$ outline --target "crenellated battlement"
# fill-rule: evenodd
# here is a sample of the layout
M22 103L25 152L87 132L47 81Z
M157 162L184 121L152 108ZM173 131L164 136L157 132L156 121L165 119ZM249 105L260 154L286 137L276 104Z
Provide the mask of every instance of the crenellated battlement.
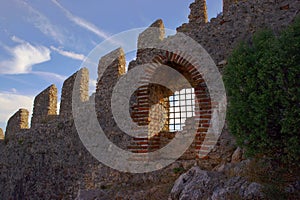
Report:
M0 199L25 199L33 196L39 199L74 199L79 196L81 190L93 189L103 192L103 188L110 188L112 181L118 186L118 193L120 188L124 184L126 191L133 183L143 183L153 182L156 177L163 177L166 171L173 171L189 162L193 164L203 155L209 155L199 162L204 169L212 169L221 164L231 162L234 147L235 143L225 127L218 142L212 152L209 140L206 144L204 138L213 138L214 133L208 131L212 117L212 109L217 103L211 101L211 96L201 72L199 74L196 69L200 69L196 63L183 58L182 53L190 55L191 48L187 47L186 52L177 51L173 52L160 49L161 45L171 45L173 49L180 49L177 36L183 33L189 36L202 46L211 56L221 73L227 62L228 56L240 41L248 41L257 30L268 28L277 33L290 24L300 14L300 1L290 0L275 1L271 0L254 0L250 1L224 0L223 13L207 22L207 9L205 0L196 0L190 7L191 11L188 23L178 27L176 35L165 38L165 31L163 21L158 19L138 37L137 58L129 64L127 73L143 64L150 67L145 73L144 84L138 88L130 98L129 104L132 121L140 126L148 126L148 135L134 138L121 131L114 120L111 109L111 98L116 84L122 77L126 76L126 63L125 54L122 48L118 48L99 59L97 84L96 91L90 91L93 95L89 96L89 71L85 68L81 69L64 81L62 89L59 115L57 109L57 89L55 85L50 86L35 97L31 127L28 122L29 111L25 109L20 109L8 120L5 137L3 142L3 132L0 128L0 148L1 152L0 161ZM96 110L98 122L108 138L115 144L121 148L136 153L145 153L131 159L146 159L147 153L163 148L173 139L176 134L186 134L194 129L194 120L199 121L195 138L191 146L174 164L154 174L138 176L123 174L104 166L91 156L84 146L78 133L73 119L72 98L83 102L76 111L83 125L87 125L83 131L88 131L91 127L89 123L90 117L95 117L88 112ZM179 91L187 87L176 88L178 78L173 80L163 73L155 73L157 65L165 65L183 74L190 83L195 95L201 101L195 101L199 106L193 117L188 117L181 129L174 133L169 130L171 97L175 93L157 84L145 84L156 76L167 81ZM88 110L87 115L80 115L83 109ZM180 161L184 161L182 165L177 165ZM120 198L115 196L107 199ZM168 155L162 159L169 159ZM156 179L161 183L161 179Z
M205 48L212 57L216 64L222 69L226 63L226 58L239 41L246 40L257 30L264 28L270 28L277 32L289 24L296 16L299 11L299 1L284 0L280 2L268 0L241 1L235 0L223 0L223 15L220 15L208 22L207 17L207 13L206 0L196 0L190 6L191 11L188 24L184 24L176 30L183 33L193 38ZM36 128L41 124L45 124L58 117L65 120L72 120L72 97L78 97L82 103L90 100L88 88L89 86L89 74L88 69L83 68L64 81L61 94L61 99L59 115L57 113L57 89L55 85L52 85L35 97L34 104L33 113L31 121L31 128ZM103 111L103 107L108 107L111 103L106 99L110 99L112 89L118 80L125 72L125 68L126 62L123 50L119 48L102 57L99 61L98 70L98 80L94 96L99 110L98 115L99 121L107 122L106 117L100 117L109 115ZM161 51L149 48L168 41L165 37L165 31L163 22L160 18L152 24L143 32L138 36L138 43L137 58L129 64L128 69L130 70L138 65L152 62L154 57L161 54L164 56ZM20 110L9 120L6 130L7 134L30 128L25 122L28 111ZM79 85L75 88L74 81L79 76ZM148 117L141 121L141 123L147 123ZM263 12L267 10L270 12ZM144 90L140 89L143 93Z

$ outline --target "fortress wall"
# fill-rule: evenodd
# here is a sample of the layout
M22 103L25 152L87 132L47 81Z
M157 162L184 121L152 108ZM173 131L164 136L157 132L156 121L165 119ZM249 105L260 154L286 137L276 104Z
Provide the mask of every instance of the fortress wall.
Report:
M190 7L192 12L189 16L189 23L178 28L178 31L187 34L204 47L212 57L222 73L222 69L227 63L227 58L233 49L240 41L249 39L254 32L264 28L271 28L277 32L292 22L299 10L300 4L291 0L281 1L277 1L265 0L245 1L241 2L235 1L225 1L224 13L208 23L207 20L207 14L206 1L202 0L196 0ZM135 94L135 96L132 100L132 106L131 114L134 121L140 125L148 125L150 136L157 135L151 139L147 138L137 138L130 148L133 152L140 153L155 150L163 138L157 134L157 129L164 121L161 120L165 109L157 109L161 107L167 108L168 106L156 106L156 103L162 100L164 96L159 94L167 94L167 92L158 87L148 86L145 81L145 86L141 87ZM138 41L138 48L137 59L130 64L129 70L143 64L151 63L156 56L163 57L166 53L159 49L149 48L158 44L164 44L172 41L172 36L164 40L164 26L162 20L156 20L150 27L140 34ZM199 152L204 155L209 151L209 147L202 147L202 142L205 137L207 129L199 128L196 139L190 149L194 149L193 152ZM203 88L196 86L195 89L196 95L201 94L204 99L200 98L200 101L209 102L209 93L202 92ZM145 79L149 80L154 69L150 66L148 71L145 74ZM207 124L199 124L206 127L209 120L200 115L200 121ZM183 156L183 158L191 158L194 153L189 156ZM150 29L156 27L160 29ZM210 109L206 112L210 113ZM173 60L171 55L170 60Z
M82 68L67 79L65 80L63 84L61 97L60 112L59 114L61 118L66 119L70 119L73 117L72 114L72 97L74 97L81 102L85 102L89 100L89 72L87 68ZM76 84L75 82L76 79Z
M30 129L29 128L28 121L29 115L29 111L25 109L19 109L8 121L5 134L5 139L9 139L9 138L13 137L13 135L24 130Z
M224 12L216 18L211 19L208 23L200 25L195 21L191 21L177 28L177 31L184 33L191 37L205 48L214 60L216 64L218 64L221 70L226 63L226 60L233 50L240 42L249 40L253 34L259 30L269 28L277 33L292 22L299 13L300 1L290 0L283 0L279 1L269 0L259 0L237 1L237 3L232 4L233 0L224 1ZM201 1L195 1L194 7L201 7L202 3ZM194 15L192 11L190 18L196 18L197 14Z
M118 127L115 122L112 113L111 106L111 102L112 94L114 87L118 81L121 76L125 74L126 68L125 70L126 62L124 52L122 48L118 48L104 56L99 60L98 71L98 81L96 89L95 100L95 104L97 116L100 125L103 130L111 141L122 146L122 143L128 139L122 138L126 136ZM122 147L126 148L126 145Z
M117 173L106 167L102 167L87 151L80 141L74 125L71 121L67 122L52 121L51 123L30 130L28 134L18 134L22 139L6 144L1 156L0 190L0 199L7 199L18 198L23 199L33 195L40 199L59 199L63 198L72 199L76 198L78 190L89 188L93 189L102 187L99 183L110 181L120 180L120 186L126 180L134 181L145 180L141 184L149 181L137 176L135 180L131 176L123 177L113 176ZM254 0L252 1L244 1L228 6L228 10L218 17L203 25L193 21L178 28L178 30L189 35L202 45L210 54L221 69L226 65L226 59L237 43L241 40L250 38L253 33L262 28L271 27L276 33L291 23L300 11L300 0ZM112 134L116 133L110 124L111 116L107 110L110 103L110 92L118 79L125 71L125 60L119 50L114 55L118 56L104 73L109 74L98 81L96 99L98 106L102 106L98 111L99 121L103 120L101 126L105 127L107 119L108 125L106 129ZM9 119L6 131L6 136L28 129L28 110L21 109ZM210 160L216 165L209 164L212 168L218 164L230 161L232 153L227 149L232 145L232 140L222 134L217 152ZM131 69L144 62L149 63L158 52L150 48L148 56L146 50L139 50L137 60L131 63ZM161 148L173 138L167 133L159 138L159 143L140 140L140 144L160 145ZM197 149L198 144L194 143L185 156L189 157L194 155L193 148ZM190 131L191 128L187 122L183 132ZM71 111L70 107L60 109L62 113L66 110ZM142 91L140 95L148 93L147 89ZM99 67L106 63L101 59ZM114 143L119 144L121 140L115 139ZM70 87L66 87L66 91L70 94ZM150 174L149 180L153 180L153 174ZM65 95L64 100L68 99L69 95ZM154 175L161 178L160 174Z
M55 85L50 86L35 97L34 104L33 112L31 122L31 127L34 128L36 127L40 124L44 124L54 119L57 115L57 89Z
M137 57L136 61L130 62L128 69L130 70L141 65L152 64L154 57L163 53L163 51L159 49L154 48L161 44L165 37L165 29L163 21L159 19L152 24L143 32L139 35L138 40L138 44ZM139 83L143 84L136 92L132 97L131 106L131 115L134 121L140 126L144 126L149 124L149 109L154 104L150 102L154 102L157 103L160 99L150 94L150 87L152 87L152 92L155 87L155 90L159 90L163 93L165 91L164 89L154 85L149 86L148 84L152 75L153 70L153 66L148 66L149 70L145 72L145 79ZM158 113L160 109L156 106L156 115L164 115L164 112ZM161 105L165 107L168 105Z

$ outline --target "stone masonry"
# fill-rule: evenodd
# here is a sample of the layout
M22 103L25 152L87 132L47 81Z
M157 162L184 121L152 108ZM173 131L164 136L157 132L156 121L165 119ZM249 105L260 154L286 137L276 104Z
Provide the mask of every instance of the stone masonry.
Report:
M57 89L55 85L51 85L37 96L35 97L34 104L33 112L31 122L31 127L35 127L39 125L40 124L45 124L56 117L57 115Z
M223 0L223 13L229 12L228 11L230 6L233 5L233 4L239 2L237 1L242 1L240 0Z
M207 23L199 26L199 24L195 22L186 23L176 29L177 31L182 32L191 37L205 48L214 60L217 65L219 65L221 72L227 58L235 47L242 41L249 41L252 34L263 29L269 28L277 33L292 22L299 13L300 1L284 0L280 1L270 0L260 0L242 1L232 4L230 0L224 0L224 6L229 5L222 14L212 19ZM202 2L196 1L194 6L200 10L202 6Z
M195 23L201 25L203 25L208 22L207 9L206 0L197 0L189 6L191 11L189 17L189 23Z
M4 140L4 134L2 129L0 127L0 140Z
M29 129L28 120L29 115L29 111L25 109L19 109L8 121L6 129L5 138L6 140L11 138L14 137L15 134L24 130L25 130Z
M114 87L121 77L126 74L126 65L124 51L120 48L101 58L99 62L96 92L89 98L88 91L88 69L81 69L64 82L62 90L60 114L57 118L57 89L53 84L35 98L30 130L28 123L29 112L23 108L18 111L8 120L5 136L5 142L1 142L0 172L0 199L75 199L83 191L102 191L102 199L131 199L133 188L139 188L166 183L166 178L178 176L171 171L180 168L186 169L197 160L206 169L211 169L222 163L231 162L233 139L228 133L226 125L215 148L203 161L196 157L202 151L206 153L211 150L202 146L203 138L207 133L211 117L211 112L214 102L210 103L210 94L200 73L196 73L197 64L183 60L181 52L176 53L151 47L151 41L157 45L173 45L176 49L176 38L178 34L165 38L163 20L158 20L150 26L160 28L154 30L148 29L143 32L138 39L137 58L128 65L129 71L143 64L149 64L149 68L144 78L151 80L155 75L155 67L160 64L169 66L185 75L191 84L201 101L197 103L201 109L196 110L196 116L188 118L182 131L175 134L183 134L192 131L193 120L200 121L194 142L184 155L173 164L162 170L146 174L131 174L118 172L105 166L92 157L83 145L77 133L72 114L72 96L84 103L82 108L95 98L95 107L99 123L109 139L114 143L124 149L129 149L136 153L146 153L163 147L174 138L175 133L170 134L166 128L159 132L156 128L161 124L165 125L166 120L161 120L161 116L165 116L169 114L162 111L168 109L167 99L172 93L165 88L155 85L144 85L137 90L132 97L130 104L133 121L140 125L148 125L155 136L151 137L133 139L118 129L111 113L111 98ZM298 15L300 11L300 0L284 0L280 1L268 0L237 1L233 0L224 0L223 13L207 22L206 0L196 0L190 7L189 22L178 27L177 31L188 35L205 48L218 66L221 73L227 62L227 58L240 41L249 41L253 33L265 28L269 28L277 33L290 24ZM157 193L154 189L148 196L143 196L138 199L148 199ZM127 198L121 193L128 189ZM176 85L176 81L170 80L171 84ZM150 36L150 40L144 39Z
M101 127L106 134L107 134L108 138L116 144L118 144L124 148L126 148L126 146L121 145L124 134L119 130L114 120L111 109L111 102L112 94L114 87L122 75L125 74L125 70L126 62L124 52L122 48L119 48L109 53L101 58L99 62L98 69L98 82L96 90L95 99L95 104L97 115L98 120Z
M72 97L76 98L81 102L85 102L89 100L88 87L89 89L89 73L87 68L82 68L71 76L66 80L65 80L63 84L61 98L60 111L59 115L64 119L72 119ZM75 80L77 80L77 82L75 85Z

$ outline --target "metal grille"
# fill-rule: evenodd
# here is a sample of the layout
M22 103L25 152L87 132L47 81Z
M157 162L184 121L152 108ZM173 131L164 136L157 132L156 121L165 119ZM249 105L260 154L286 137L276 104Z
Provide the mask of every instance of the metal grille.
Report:
M191 89L184 89L180 91L176 92L171 96L169 98L170 109L169 112L169 131L173 132L182 130L186 120L186 118L194 116L195 108L195 99L194 88L189 88Z

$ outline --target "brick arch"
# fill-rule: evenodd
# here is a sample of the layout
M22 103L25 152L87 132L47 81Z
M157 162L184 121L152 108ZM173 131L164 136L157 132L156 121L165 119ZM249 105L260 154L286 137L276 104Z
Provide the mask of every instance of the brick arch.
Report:
M210 121L212 117L212 108L210 96L205 82L202 76L197 69L197 67L192 64L193 60L189 56L179 52L173 52L165 51L157 55L152 59L152 63L147 70L142 81L143 86L138 89L136 93L136 104L133 113L133 120L139 125L151 125L151 108L151 94L153 94L153 87L147 85L159 65L165 65L171 67L181 73L190 83L194 90L196 98L195 99L195 115L193 118L199 122L195 139L188 151L182 156L182 159L195 159L199 153L201 146L210 125ZM134 143L128 148L135 153L145 153L153 151L165 146L174 136L167 131L161 131L147 138L143 137L134 139ZM185 131L189 131L189 122L186 122L185 126L182 131L180 131L176 134L180 134ZM166 96L161 97L162 102L172 94L166 90ZM151 126L149 129L151 133ZM159 105L160 101L157 102Z

